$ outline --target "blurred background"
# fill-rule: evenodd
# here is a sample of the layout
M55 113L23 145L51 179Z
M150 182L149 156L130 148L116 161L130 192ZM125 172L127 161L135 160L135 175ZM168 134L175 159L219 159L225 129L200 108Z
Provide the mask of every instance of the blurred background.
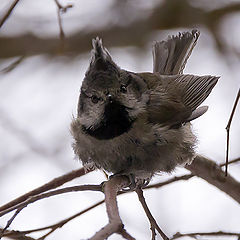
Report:
M201 31L200 37L184 72L199 75L214 75L221 76L218 84L204 104L209 106L208 113L193 122L193 128L200 141L197 152L219 163L223 163L225 159L226 133L225 129L240 85L240 0L234 0L147 0L110 0L100 1L96 0L58 1L63 7L72 4L65 13L59 10L57 3L53 0L20 0L7 20L0 29L0 203L1 205L63 174L82 166L74 156L71 147L72 139L70 135L69 127L72 117L76 112L80 86L89 63L92 37L100 36L116 63L123 68L132 71L152 71L152 61L151 48L153 40L161 40L184 31L189 31L195 28ZM146 199L153 214L165 233L170 236L178 232L227 231L240 231L240 206L226 194L198 178L195 177L185 182L178 182L162 188L145 191ZM55 223L82 210L103 198L103 194L91 192L67 194L40 201L29 206L18 215L10 228L16 230L24 230L41 227ZM85 239L91 236L107 222L105 206L101 206L70 222L50 235L47 239ZM120 213L127 230L137 239L151 239L149 224L134 192L119 197ZM238 106L231 126L230 137L230 160L240 156L240 106ZM98 184L106 179L101 171L95 171L66 185L93 183ZM0 0L0 19L4 17L14 0ZM240 163L229 165L229 173L240 181ZM153 182L162 181L171 177L168 173L154 178ZM188 172L180 167L172 174L177 176ZM0 227L4 226L11 215L0 218ZM118 235L113 235L108 239L121 239ZM39 233L33 233L32 237L40 237Z

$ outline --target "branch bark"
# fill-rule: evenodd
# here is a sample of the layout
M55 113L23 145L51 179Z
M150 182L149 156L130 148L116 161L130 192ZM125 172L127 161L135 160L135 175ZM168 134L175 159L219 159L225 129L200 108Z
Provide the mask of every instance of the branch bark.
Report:
M125 229L119 214L117 203L117 196L118 192L129 185L129 180L127 177L123 176L115 176L117 177L113 177L108 181L104 184L104 186L105 200L107 213L109 221L109 223L94 235L90 240L100 240L105 239L112 235L113 233L117 233L121 235L126 239L134 240L132 239L134 239L131 235L127 233Z
M158 225L156 221L150 211L146 203L145 198L144 198L142 189L138 188L136 191L137 194L140 202L141 203L144 210L149 220L151 226L152 236L152 240L155 240L155 236L156 234L155 230L157 230L161 236L163 240L169 240L169 239L161 229Z
M213 161L209 159L202 156L198 155L192 163L191 165L188 165L184 167L189 170L195 175L203 179L209 183L213 185L230 196L239 203L240 203L240 182L236 181L231 175L225 176L225 174L223 170Z
M40 194L30 197L24 201L17 204L0 212L0 217L16 209L21 210L30 204L35 202L41 199L47 198L53 196L61 194L66 193L77 191L84 191L88 190L93 191L102 191L101 186L99 185L81 185L79 186L67 187L65 188L49 191L45 193Z
M9 208L13 206L24 201L30 197L34 196L36 195L47 191L58 187L64 184L65 183L70 181L78 177L85 175L86 172L85 172L84 168L79 168L81 169L75 170L73 171L56 178L46 184L43 185L21 196L5 204L0 207L0 212Z
M18 4L19 0L15 0L11 5L9 9L0 21L0 29L6 21L13 11L13 10L16 6Z
M240 233L227 232L219 231L217 232L203 232L187 233L183 234L179 233L177 233L169 240L173 240L178 239L184 237L191 237L196 238L198 236L219 236L217 237L222 236L230 236L228 237L235 236L240 237Z

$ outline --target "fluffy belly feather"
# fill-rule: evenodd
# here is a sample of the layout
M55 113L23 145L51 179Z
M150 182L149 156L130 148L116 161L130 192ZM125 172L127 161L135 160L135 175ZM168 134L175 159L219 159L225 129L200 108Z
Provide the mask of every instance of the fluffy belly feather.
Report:
M132 173L136 175L141 175L145 174L152 175L157 172L165 171L170 172L177 166L191 161L194 157L194 147L196 139L191 130L191 124L188 123L178 129L170 129L156 125L144 124L144 122L135 121L131 129L125 133L112 139L105 140L101 140L87 134L82 130L81 125L78 119L75 119L72 124L72 133L75 140L73 147L76 154L77 154L84 164L93 163L98 168L102 168L109 172L116 173L120 172L128 174Z

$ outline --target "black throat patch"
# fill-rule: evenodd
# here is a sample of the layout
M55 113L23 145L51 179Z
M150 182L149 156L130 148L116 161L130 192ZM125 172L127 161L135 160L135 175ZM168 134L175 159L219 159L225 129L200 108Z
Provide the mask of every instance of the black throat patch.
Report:
M108 103L105 108L104 117L103 121L100 123L99 127L93 130L83 127L84 132L100 140L103 140L112 139L124 133L129 131L132 125L133 121L133 120L129 119L128 112L127 112L125 107L116 102L111 102L113 103Z

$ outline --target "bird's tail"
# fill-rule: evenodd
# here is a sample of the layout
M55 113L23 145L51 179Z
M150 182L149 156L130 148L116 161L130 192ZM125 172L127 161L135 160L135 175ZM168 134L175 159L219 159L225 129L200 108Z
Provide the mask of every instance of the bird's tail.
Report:
M190 55L197 42L200 32L196 30L192 30L192 32L188 32L180 33L176 36L169 36L168 40L159 42L155 42L152 49L153 55L153 72L157 72L163 75L169 75L182 74L183 70Z

